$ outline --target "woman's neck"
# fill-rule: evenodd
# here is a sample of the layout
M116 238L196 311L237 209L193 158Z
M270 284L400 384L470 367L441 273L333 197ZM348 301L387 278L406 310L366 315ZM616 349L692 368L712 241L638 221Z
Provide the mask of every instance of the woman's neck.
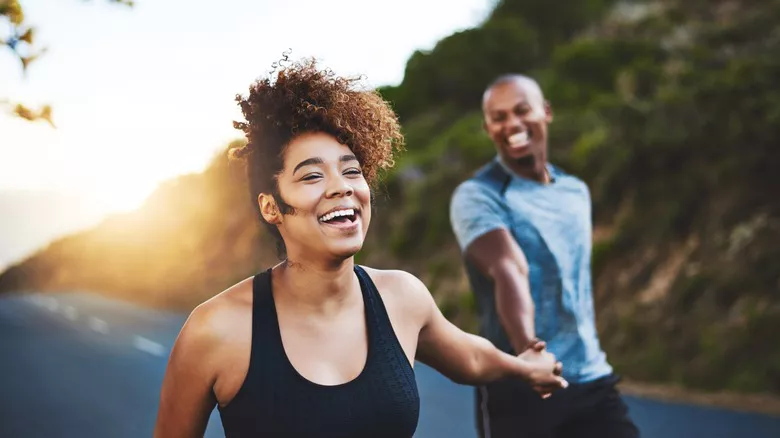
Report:
M275 300L285 302L298 309L310 313L320 313L324 314L337 312L357 298L361 299L360 286L354 271L354 256L336 263L315 263L298 259L288 259L273 269L274 290L280 292L274 294Z

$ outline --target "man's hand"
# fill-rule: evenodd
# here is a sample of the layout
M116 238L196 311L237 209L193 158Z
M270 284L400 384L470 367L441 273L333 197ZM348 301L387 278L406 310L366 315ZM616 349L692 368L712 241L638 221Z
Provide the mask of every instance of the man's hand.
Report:
M546 347L546 343L538 339L535 339L529 343L524 352L532 351L540 353L544 352ZM557 375L561 375L562 371L562 362L557 362L554 369L554 373ZM528 357L534 357L534 354Z
M551 396L553 391L568 387L568 382L560 376L562 369L562 364L558 362L553 354L545 351L546 345L543 341L535 341L523 352L517 356L520 360L524 361L529 370L526 379L536 392L537 391L544 398Z

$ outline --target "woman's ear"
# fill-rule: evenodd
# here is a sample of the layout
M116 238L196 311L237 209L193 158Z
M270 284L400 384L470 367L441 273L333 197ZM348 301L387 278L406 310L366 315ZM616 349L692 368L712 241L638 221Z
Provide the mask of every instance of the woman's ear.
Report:
M260 210L262 216L265 221L271 224L277 224L281 223L281 218L282 216L274 198L271 194L260 193L257 200Z

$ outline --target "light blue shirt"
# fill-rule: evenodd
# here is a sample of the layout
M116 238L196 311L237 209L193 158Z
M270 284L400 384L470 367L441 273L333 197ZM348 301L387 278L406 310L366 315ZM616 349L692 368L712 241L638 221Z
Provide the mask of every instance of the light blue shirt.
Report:
M528 260L530 289L535 307L535 323L536 335L547 343L547 347L563 364L563 376L572 383L581 383L594 380L612 373L612 368L600 346L595 324L592 290L591 271L592 230L590 193L584 182L552 165L547 165L553 182L547 185L515 175L497 158L477 172L475 176L459 185L452 197L450 216L452 226L462 252L475 240L490 231L502 228L509 230ZM497 314L492 281L466 261L466 269L475 295L480 316L480 333L504 351L513 352L512 347Z

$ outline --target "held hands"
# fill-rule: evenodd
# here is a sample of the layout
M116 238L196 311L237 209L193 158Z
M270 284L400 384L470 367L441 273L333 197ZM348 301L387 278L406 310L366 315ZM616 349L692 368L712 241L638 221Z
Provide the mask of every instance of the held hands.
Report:
M546 344L541 341L536 341L517 357L524 362L528 370L525 379L543 398L547 398L551 396L553 391L568 387L568 382L560 376L562 369L562 364L558 362L553 354L545 351Z

